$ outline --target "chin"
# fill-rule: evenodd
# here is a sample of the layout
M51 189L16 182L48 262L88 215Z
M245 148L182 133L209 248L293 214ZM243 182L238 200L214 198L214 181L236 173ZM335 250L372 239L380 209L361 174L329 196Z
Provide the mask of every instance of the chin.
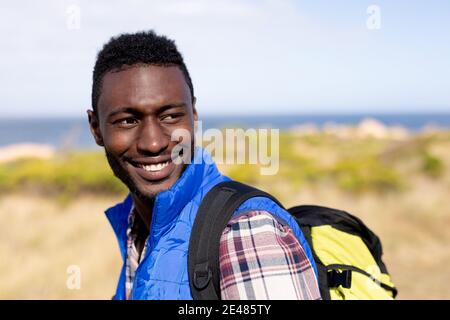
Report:
M170 180L166 180L159 183L153 183L150 185L138 185L136 189L139 193L138 196L148 199L154 198L157 194L166 190L173 186L177 180L177 179L173 182L171 178Z

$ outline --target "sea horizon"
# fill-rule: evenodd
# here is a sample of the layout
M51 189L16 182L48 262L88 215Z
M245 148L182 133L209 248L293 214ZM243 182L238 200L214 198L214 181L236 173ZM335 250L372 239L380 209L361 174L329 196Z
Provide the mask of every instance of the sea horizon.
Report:
M281 130L288 130L300 125L309 124L322 129L324 125L332 123L338 125L356 125L365 119L372 118L387 126L400 126L412 132L418 132L426 126L435 126L446 129L450 128L450 113L440 112L433 112L429 113L336 113L306 114L258 115L200 115L203 131L211 128L240 127L245 129L250 128L277 128ZM96 147L90 132L87 117L63 116L53 117L30 117L26 118L12 117L6 117L0 118L0 147L13 144L26 143L46 144L55 147L69 146L73 148L92 148Z

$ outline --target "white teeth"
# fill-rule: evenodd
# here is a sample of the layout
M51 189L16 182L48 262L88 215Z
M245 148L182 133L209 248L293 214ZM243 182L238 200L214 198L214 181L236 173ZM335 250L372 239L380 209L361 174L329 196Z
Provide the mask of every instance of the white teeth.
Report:
M168 165L168 161L165 161L167 162L162 163L147 165L142 165L142 168L147 171L153 172L162 170L162 169Z

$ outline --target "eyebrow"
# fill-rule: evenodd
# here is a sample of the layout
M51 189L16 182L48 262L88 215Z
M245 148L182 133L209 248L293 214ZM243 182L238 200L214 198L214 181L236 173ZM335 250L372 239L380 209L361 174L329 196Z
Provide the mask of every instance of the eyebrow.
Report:
M178 102L176 103L175 103L164 105L158 109L158 113L161 113L169 109L183 107L187 107L185 102Z
M137 112L136 110L130 107L122 107L115 110L108 114L108 118L110 118L116 115L116 114L123 113L127 113L136 114Z
M107 118L110 118L120 113L140 114L143 113L131 107L121 107L117 109L108 114ZM182 102L178 102L176 103L172 103L164 105L159 108L158 107L157 113L161 113L169 109L181 107L186 107L186 103Z

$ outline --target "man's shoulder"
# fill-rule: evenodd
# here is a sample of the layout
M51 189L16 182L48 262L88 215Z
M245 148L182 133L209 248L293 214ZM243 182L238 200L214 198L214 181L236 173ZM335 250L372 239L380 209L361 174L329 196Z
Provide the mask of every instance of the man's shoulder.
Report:
M269 211L265 210L251 210L242 212L231 218L228 222L226 227L223 231L223 235L232 232L236 233L239 232L243 232L248 234L252 234L265 233L270 232L280 234L284 234L292 231L289 225L279 219L273 214Z
M277 220L275 216L266 210L251 210L240 214L232 218L228 223L221 236L219 255L221 278L221 294L224 299L319 299L320 295L312 264L290 226Z

